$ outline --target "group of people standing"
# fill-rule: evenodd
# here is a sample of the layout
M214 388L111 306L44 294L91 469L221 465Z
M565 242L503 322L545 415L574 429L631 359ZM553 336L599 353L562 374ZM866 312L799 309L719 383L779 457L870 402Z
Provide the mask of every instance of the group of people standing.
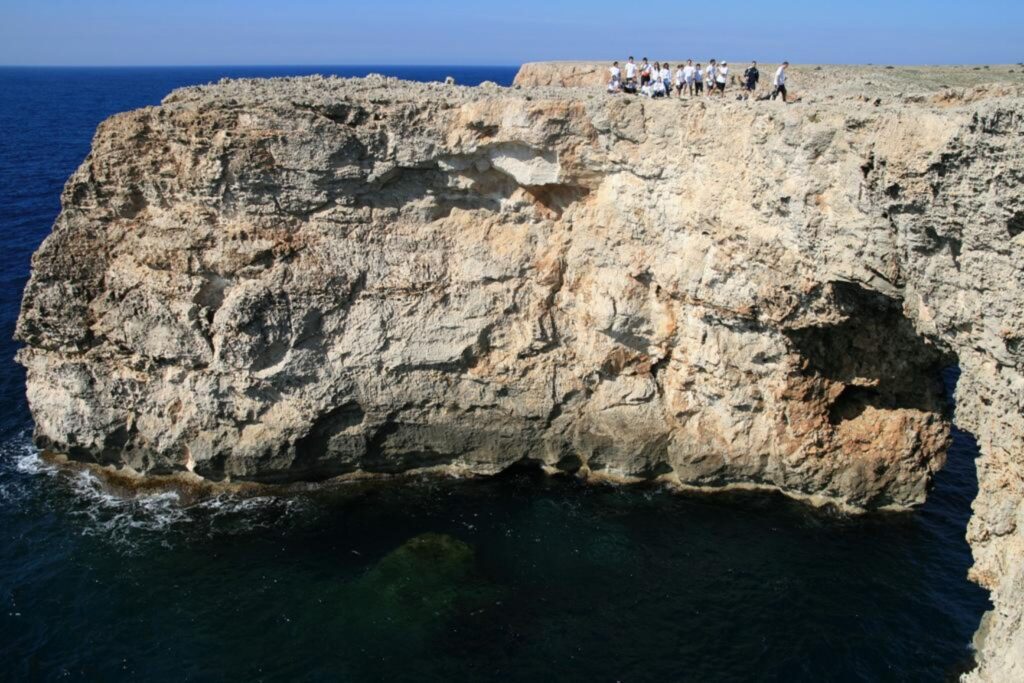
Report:
M730 70L727 62L711 59L705 69L700 63L694 64L693 59L677 66L674 75L669 63L651 62L645 57L638 65L631 55L623 69L616 60L609 70L610 76L607 88L609 93L625 92L654 98L671 97L674 91L677 97L704 95L708 96L717 95L724 96L729 80ZM738 99L749 99L760 81L760 73L755 60L743 73L740 82L742 90ZM784 62L776 71L772 84L771 100L781 95L783 101L787 99L786 82L786 70L789 62Z

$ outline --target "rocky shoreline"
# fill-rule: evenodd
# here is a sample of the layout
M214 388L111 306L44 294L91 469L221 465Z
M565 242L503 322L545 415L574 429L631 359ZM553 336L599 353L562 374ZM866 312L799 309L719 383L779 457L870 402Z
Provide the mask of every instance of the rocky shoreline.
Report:
M996 608L980 631L978 680L1009 680L1024 667L1021 629L1024 400L1023 242L1024 100L1019 84L935 89L932 80L867 70L860 84L823 77L797 103L647 102L595 93L566 73L555 87L533 86L526 68L517 89L316 78L232 81L175 91L160 106L114 116L99 127L90 156L68 182L55 229L35 256L18 328L38 443L72 458L157 476L186 473L214 481L276 483L447 469L488 476L522 462L579 476L702 487L763 486L859 508L905 508L923 502L932 474L943 465L949 427L937 370L953 362L963 369L956 420L978 436L980 487L970 537L977 561L972 577L992 590Z
M497 475L485 475L453 466L443 466L390 473L356 471L323 481L296 481L285 483L262 483L250 481L210 480L190 472L176 472L169 474L142 473L128 466L100 465L94 462L70 459L66 454L41 450L39 457L42 463L70 476L86 472L104 492L126 501L153 494L174 493L179 504L186 506L228 495L244 498L283 497L327 494L364 486L387 486L426 482L438 483L448 481L482 481ZM908 514L908 509L901 507L869 511L861 507L852 506L839 499L784 490L776 486L742 483L705 487L682 484L669 477L650 479L618 477L600 472L577 472L569 474L552 468L537 467L535 471L555 480L573 480L587 486L640 487L681 495L712 498L724 495L779 495L826 514L844 517L857 517L867 514ZM515 465L496 476L530 470L533 465Z

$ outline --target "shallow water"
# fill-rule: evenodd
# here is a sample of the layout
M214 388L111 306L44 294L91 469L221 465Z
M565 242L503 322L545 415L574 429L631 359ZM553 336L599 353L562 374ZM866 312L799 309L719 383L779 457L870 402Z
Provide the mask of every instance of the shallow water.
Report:
M41 462L29 442L22 373L10 360L16 347L9 340L32 250L50 229L62 182L86 154L95 123L112 112L157 102L172 86L215 80L224 73L260 75L263 69L0 70L0 269L0 354L0 679L143 680L703 680L944 680L969 660L969 640L988 604L985 592L965 580L971 557L963 536L975 488L973 439L960 432L927 506L912 514L845 517L768 494L676 495L654 487L611 488L523 472L478 482L424 480L398 485L360 485L287 498L227 496L190 504L167 492L126 500L109 495L90 474L55 470ZM514 70L479 69L471 77L508 82ZM416 78L441 78L453 69L392 70Z

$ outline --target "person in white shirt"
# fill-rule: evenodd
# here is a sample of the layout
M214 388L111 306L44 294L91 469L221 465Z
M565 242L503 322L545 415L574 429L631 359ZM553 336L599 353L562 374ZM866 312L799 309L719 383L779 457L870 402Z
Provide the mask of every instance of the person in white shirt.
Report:
M653 79L651 88L652 92L651 97L654 98L666 97L667 91L663 80L657 78Z
M675 75L675 86L677 97L681 99L686 85L686 79L684 66L679 63Z
M711 96L715 92L717 75L716 60L712 59L706 69L704 78L706 86L705 92L707 96Z
M635 82L637 78L638 71L637 66L634 61L634 57L630 56L627 63L625 67L625 77L627 82L631 80Z
M773 100L780 94L784 103L787 99L786 80L786 70L790 64L786 60L778 69L775 74L773 81L773 91L770 98Z
M703 70L701 64L697 62L694 72L694 91L695 95L699 95L703 93Z
M690 96L694 95L695 70L692 60L687 60L687 64L684 68L684 79L686 88Z
M724 95L726 84L727 86L729 70L727 62L723 61L716 71L716 82L718 91Z
M616 93L621 91L621 70L618 61L615 61L609 70L610 77L607 88L609 93Z

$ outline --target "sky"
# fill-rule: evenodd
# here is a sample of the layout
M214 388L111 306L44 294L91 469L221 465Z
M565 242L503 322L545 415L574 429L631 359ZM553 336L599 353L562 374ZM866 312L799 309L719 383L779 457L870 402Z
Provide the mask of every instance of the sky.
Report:
M816 63L927 64L1024 62L1024 0L848 0L841 2L802 0L767 0L760 2L557 0L465 1L435 0L0 0L0 65L362 65L515 65L530 61L562 59L601 59L648 56L652 59L708 58Z

